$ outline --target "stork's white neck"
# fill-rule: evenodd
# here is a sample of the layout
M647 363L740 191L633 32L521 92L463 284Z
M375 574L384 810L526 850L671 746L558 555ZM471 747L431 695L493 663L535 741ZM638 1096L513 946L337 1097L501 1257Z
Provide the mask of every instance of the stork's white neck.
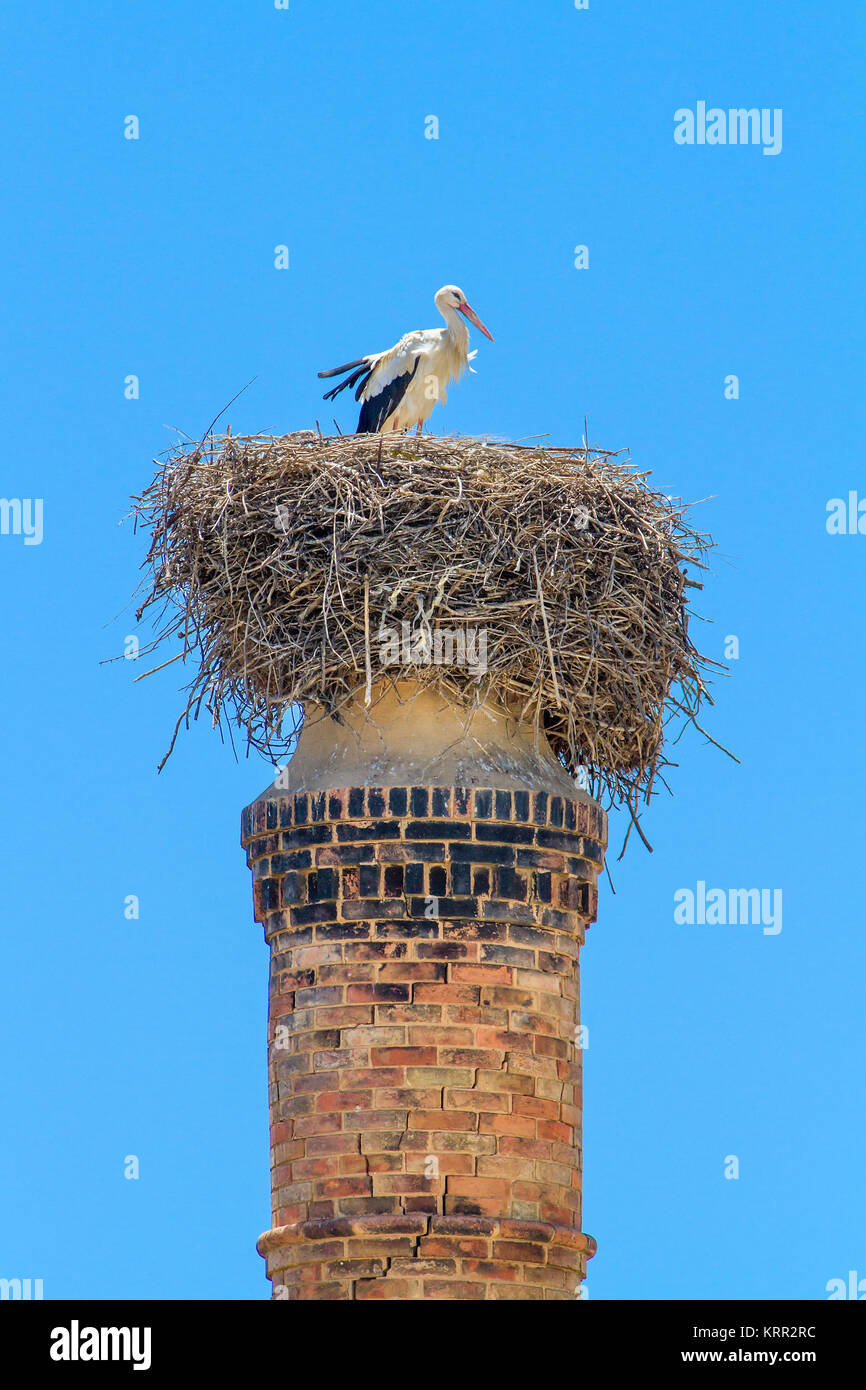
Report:
M446 323L448 332L455 341L465 349L468 343L469 333L466 321L458 311L449 305L437 305Z

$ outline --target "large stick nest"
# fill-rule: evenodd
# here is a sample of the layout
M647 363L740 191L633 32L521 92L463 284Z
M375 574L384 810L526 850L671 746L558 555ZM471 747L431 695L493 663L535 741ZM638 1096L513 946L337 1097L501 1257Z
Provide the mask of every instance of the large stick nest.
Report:
M184 644L179 656L196 668L176 730L206 706L215 723L244 728L246 741L277 761L286 754L310 701L334 715L382 678L414 679L470 706L492 696L541 728L569 772L635 809L664 767L664 735L669 719L695 721L707 694L701 673L709 666L688 637L687 592L711 542L685 524L685 505L652 490L629 462L604 451L506 444L466 438L363 435L327 438L306 432L279 437L215 437L170 451L133 510L153 535L147 562L153 585L138 614L161 605L151 652L172 636ZM437 628L486 634L486 668L423 662ZM380 666L382 631L410 632L412 667Z

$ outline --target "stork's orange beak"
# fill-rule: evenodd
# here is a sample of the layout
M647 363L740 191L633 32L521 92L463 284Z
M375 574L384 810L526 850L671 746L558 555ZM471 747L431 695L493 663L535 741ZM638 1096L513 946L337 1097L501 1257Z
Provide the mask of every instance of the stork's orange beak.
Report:
M464 303L458 306L459 311L466 317L493 343L494 340L492 335L468 303L464 301Z

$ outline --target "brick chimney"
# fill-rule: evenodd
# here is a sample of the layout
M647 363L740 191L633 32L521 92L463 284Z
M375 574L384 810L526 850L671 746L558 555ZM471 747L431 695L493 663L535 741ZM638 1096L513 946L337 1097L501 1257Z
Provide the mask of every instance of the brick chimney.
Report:
M579 949L596 914L596 881L606 843L606 814L566 773L543 738L491 704L468 716L437 693L404 684L374 689L371 707L354 706L340 724L312 709L286 772L244 811L242 839L253 874L255 913L270 945L269 1073L271 1129L272 1227L258 1241L276 1299L576 1299L596 1242L581 1230L581 1052L579 1040Z

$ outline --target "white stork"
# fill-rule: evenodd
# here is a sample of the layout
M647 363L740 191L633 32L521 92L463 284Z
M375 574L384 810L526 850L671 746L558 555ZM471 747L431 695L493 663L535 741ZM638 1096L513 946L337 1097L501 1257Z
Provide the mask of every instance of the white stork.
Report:
M475 353L468 353L469 333L462 314L493 342L492 335L468 303L461 289L447 284L436 293L434 301L447 327L409 332L396 345L384 352L368 355L339 367L317 373L321 379L349 373L342 382L324 395L324 400L333 399L345 388L357 385L355 396L362 403L357 434L406 430L417 424L418 434L437 403L446 403L446 385L460 377Z

